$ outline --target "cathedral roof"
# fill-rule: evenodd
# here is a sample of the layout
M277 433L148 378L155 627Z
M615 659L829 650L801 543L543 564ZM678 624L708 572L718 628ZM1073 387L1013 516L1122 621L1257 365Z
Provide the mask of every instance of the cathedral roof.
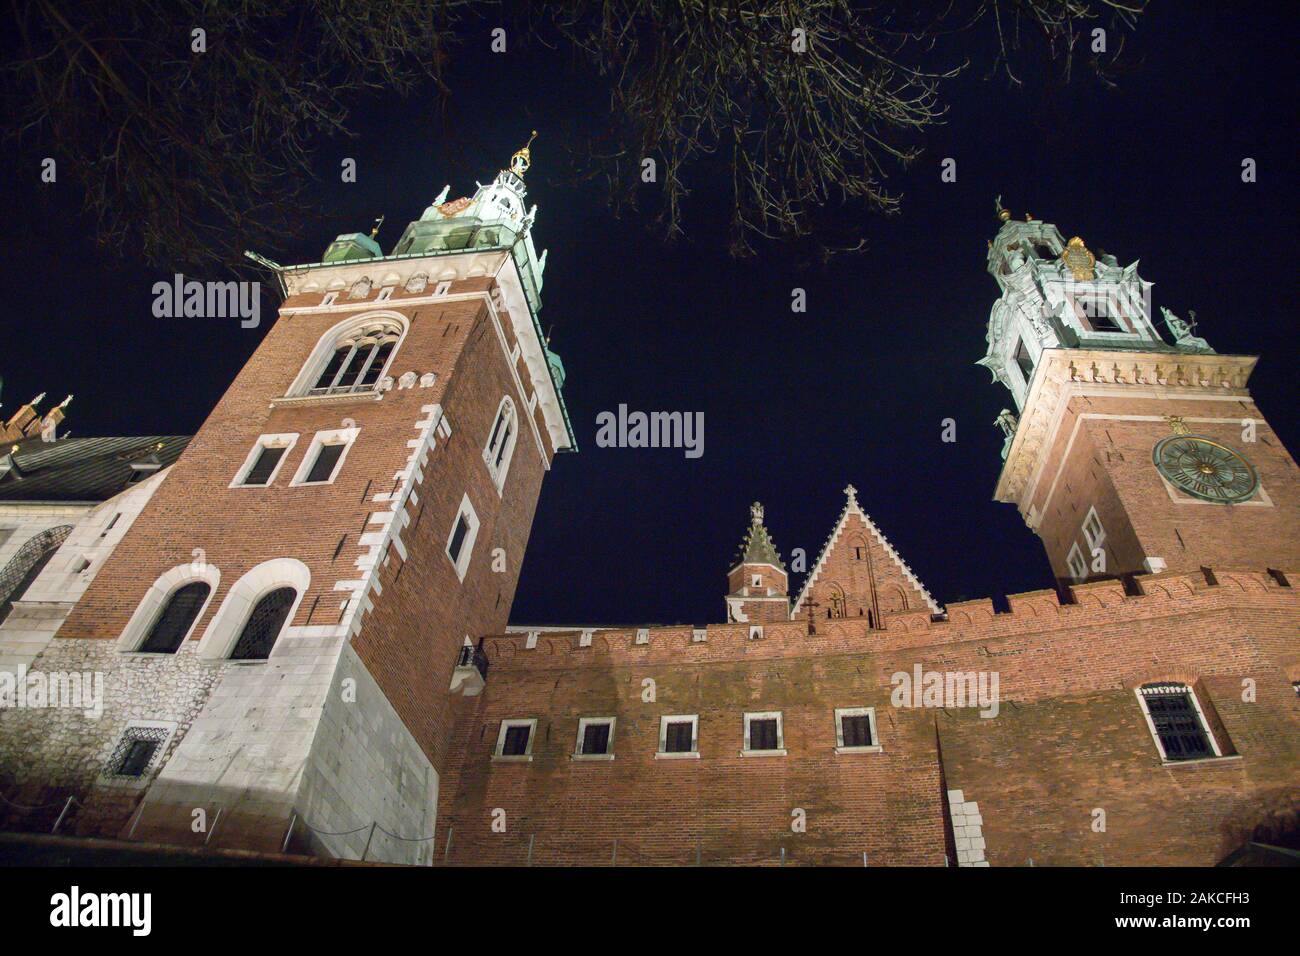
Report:
M190 436L99 437L63 438L49 443L34 435L4 449L7 467L0 476L0 502L76 501L81 502L104 501L120 493L132 483L174 463L190 441Z

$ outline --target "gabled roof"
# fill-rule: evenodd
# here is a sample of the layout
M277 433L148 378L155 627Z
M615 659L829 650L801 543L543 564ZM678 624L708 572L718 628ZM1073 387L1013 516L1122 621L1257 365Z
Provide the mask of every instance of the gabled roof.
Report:
M816 582L827 558L839 540L849 519L854 516L860 519L889 560L895 564L904 578L935 614L942 613L942 608L923 585L866 513L861 508L856 498L856 489L850 485L845 488L846 503L831 534L823 546L816 562L805 580L791 611L792 617L798 614L805 599Z
M91 502L103 501L121 493L143 469L143 477L176 461L190 440L190 436L91 437L62 438L49 443L36 436L0 449L10 466L0 477L0 502L76 501ZM132 462L153 468L132 468Z

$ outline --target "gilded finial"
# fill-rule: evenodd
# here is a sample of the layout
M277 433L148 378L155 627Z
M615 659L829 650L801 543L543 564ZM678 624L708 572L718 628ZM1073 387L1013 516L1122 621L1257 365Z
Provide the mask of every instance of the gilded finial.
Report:
M531 165L530 145L537 136L537 131L533 130L526 144L512 155L509 166L511 172L522 178Z
M385 219L385 215L382 215L375 220L375 224L372 229L370 235L372 239L376 238L381 226Z
M995 207L998 219L1004 223L1010 220L1012 214L1010 211L1002 206L1000 193L995 199Z

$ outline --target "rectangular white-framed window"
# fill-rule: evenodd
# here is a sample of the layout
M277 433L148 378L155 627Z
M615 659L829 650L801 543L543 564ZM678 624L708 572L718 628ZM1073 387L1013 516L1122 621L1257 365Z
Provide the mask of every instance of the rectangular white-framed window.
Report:
M573 760L614 760L613 742L616 717L593 717L591 718L580 718Z
M1088 563L1076 541L1069 552L1067 558L1067 567L1074 582L1080 582L1086 579L1088 572Z
M325 293L321 305L323 307L327 307L332 305L336 302L339 293L336 291Z
M345 459L357 436L360 429L353 427L319 432L315 434L291 483L292 486L332 484L340 472Z
M459 580L463 581L469 565L479 526L479 520L467 493L463 497L457 516L452 525L446 548L446 552L456 571Z
M536 732L537 718L530 719L510 719L502 720L495 749L492 760L510 762L532 762L533 743Z
M1223 753L1206 719L1193 688L1180 682L1158 682L1140 686L1135 690L1148 726L1162 761L1167 764L1221 757Z
M501 400L483 452L483 458L498 494L502 494L504 486L517 441L519 424L513 400L507 395Z
M876 753L882 750L878 740L874 708L866 707L835 708L836 753Z
M273 483L280 470L299 437L297 433L261 434L228 487L266 487Z
M698 759L700 755L698 749L698 715L670 715L661 717L659 736L659 749L655 755L656 759Z
M1090 551L1101 546L1106 540L1106 532L1098 516L1095 506L1091 506L1081 526L1083 535Z
M751 586L755 588L761 588L762 584L762 579L761 574L754 574L751 578Z
M783 734L783 718L781 712L750 712L744 714L744 742L741 754L745 756L786 756Z

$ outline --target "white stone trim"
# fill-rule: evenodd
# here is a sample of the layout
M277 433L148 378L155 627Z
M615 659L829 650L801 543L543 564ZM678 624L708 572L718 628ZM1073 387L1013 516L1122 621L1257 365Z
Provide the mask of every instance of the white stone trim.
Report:
M347 457L359 433L359 427L343 428L316 432L302 460L291 481L289 486L320 486L332 484L340 473ZM343 450L326 480L313 482L306 480L324 445L344 445Z
M289 586L296 590L296 597L285 620L284 626L271 651L273 657L282 649L281 640L291 627L301 603L310 585L310 571L304 563L294 558L277 558L263 562L251 569L235 582L207 627L197 649L199 657L208 660L222 660L228 658L248 617L260 599L279 587Z
M495 415L494 414L482 456L494 486L500 496L503 490L517 442L520 428L520 417L514 401L508 394L502 397ZM496 464L498 446L493 442L498 436L498 423L508 431L502 440L506 444L500 455L500 465ZM502 418L507 415L508 419L503 422Z
M465 493L452 524L444 551L444 553L455 569L458 579L463 583L472 557L472 552L480 525L480 521L467 493ZM462 518L466 518L467 530L462 541L458 555L453 559L450 549L452 541Z
M1083 554L1078 542L1074 541L1066 559L1066 563L1072 579L1076 583L1084 581L1088 576L1089 564Z
M501 721L498 737L492 758L494 761L509 762L531 762L533 758L533 745L535 740L538 720L534 718L527 719L505 719ZM503 753L508 729L528 726L529 731L524 755L507 755Z
M947 791L947 797L952 823L957 855L957 867L989 867L985 857L986 846L982 831L983 822L978 803L974 801L967 801L962 790L955 789Z
M1090 507L1081 525L1081 531L1090 551L1100 547L1104 544L1107 536L1106 531L1100 520L1095 505Z
M187 584L201 581L209 586L209 593L181 643L182 648L191 637L198 623L207 611L217 591L220 580L220 571L215 565L197 561L175 567L164 573L151 585L129 620L117 642L117 649L124 653L137 653L158 615L176 590Z
M835 708L834 715L836 740L835 753L840 754L871 753L880 753L883 749L878 735L875 711L872 707ZM844 717L859 717L864 716L868 718L872 744L865 746L847 746L844 741L843 722Z
M787 756L783 733L783 716L781 711L771 711L769 712L746 712L743 717L743 746L740 752L742 756ZM756 750L751 748L751 721L763 719L775 719L777 730L777 748L768 750Z
M697 713L690 715L663 715L660 720L658 750L655 755L655 759L698 759L700 755L699 751L698 730L699 718ZM670 752L666 750L668 724L689 722L692 726L692 747L690 751L684 752Z
M574 752L571 756L576 760L588 760L592 761L613 760L615 756L614 747L616 720L614 716L608 717L584 717L579 719ZM609 728L607 751L603 754L587 754L582 751L585 732L587 726L608 724Z
M228 488L251 488L264 489L271 486L283 467L299 437L299 433L273 433L259 435ZM283 453L264 484L252 485L244 484L246 477L254 466L264 448L284 448Z

